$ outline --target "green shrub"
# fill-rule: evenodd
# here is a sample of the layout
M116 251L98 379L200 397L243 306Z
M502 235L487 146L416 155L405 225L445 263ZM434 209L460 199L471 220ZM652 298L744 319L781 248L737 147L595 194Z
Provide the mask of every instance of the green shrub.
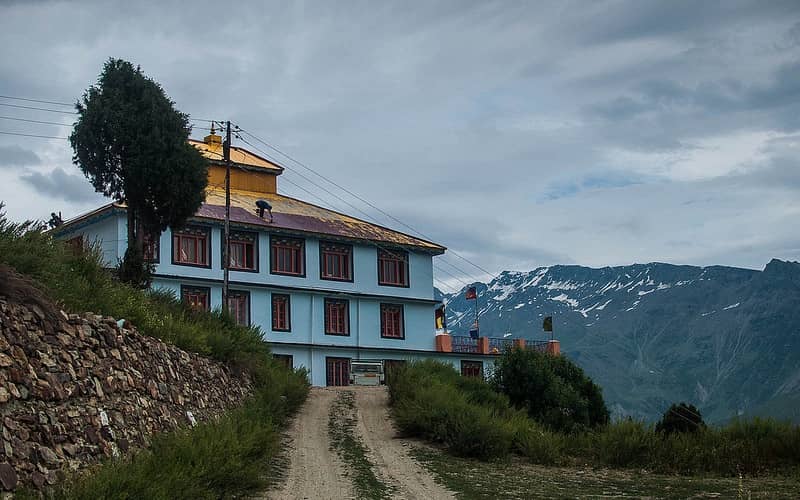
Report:
M525 457L534 463L545 465L559 464L563 459L565 443L565 435L550 431L528 418L524 417L515 419L510 422L514 429L513 448L516 452Z
M390 393L395 420L400 430L406 435L417 436L443 444L455 455L485 459L502 456L509 452L513 436L513 429L490 408L477 404L469 399L469 394L486 394L484 390L469 382L473 392L469 393L459 388L462 378L450 365L427 360L413 363L402 369L390 384Z
M662 432L667 434L671 434L677 432L681 433L692 432L696 432L706 427L699 410L695 406L681 402L679 405L672 404L655 427L656 432Z
M602 463L618 467L626 467L630 466L639 467L649 464L650 454L654 447L658 445L658 440L651 427L641 422L627 419L609 425L597 433L594 446L597 456Z
M555 356L531 350L513 349L507 351L496 362L491 384L497 391L506 395L514 406L526 410L530 417L555 430L570 432L605 425L609 420L609 413L603 400L601 389L588 378L580 368L564 356Z

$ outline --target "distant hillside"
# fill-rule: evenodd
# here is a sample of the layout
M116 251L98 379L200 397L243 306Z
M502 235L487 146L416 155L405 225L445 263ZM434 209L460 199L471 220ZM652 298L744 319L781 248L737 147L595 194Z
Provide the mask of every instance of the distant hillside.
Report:
M656 263L597 269L578 266L557 266L525 272L505 272L488 284L478 284L481 334L498 338L509 332L527 338L545 339L541 326L543 316L553 315L555 336L562 342L562 350L588 372L604 389L605 397L614 414L656 420L672 402L689 401L698 406L708 421L721 422L738 415L768 415L800 421L800 263L773 260L761 271L715 266L703 268ZM463 291L448 297L448 326L456 333L466 334L473 318L472 302L465 301Z

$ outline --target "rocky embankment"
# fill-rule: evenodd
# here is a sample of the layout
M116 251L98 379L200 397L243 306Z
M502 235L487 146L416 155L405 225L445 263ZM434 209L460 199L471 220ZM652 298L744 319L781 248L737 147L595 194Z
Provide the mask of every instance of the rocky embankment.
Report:
M247 379L233 374L224 365L140 334L129 324L119 325L116 319L92 314L72 315L0 294L0 416L2 420L2 445L0 449L0 484L4 490L13 490L23 485L41 486L55 483L67 472L81 469L103 457L113 457L146 444L152 434L190 425L215 416L242 403L252 389Z

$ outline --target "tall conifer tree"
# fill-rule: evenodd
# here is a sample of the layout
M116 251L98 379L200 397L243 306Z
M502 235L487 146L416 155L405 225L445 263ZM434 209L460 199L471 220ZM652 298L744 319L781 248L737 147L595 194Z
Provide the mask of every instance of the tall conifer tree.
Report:
M199 151L187 142L191 129L187 114L179 112L158 83L143 74L141 68L121 59L109 59L105 64L96 84L90 87L77 104L78 119L69 138L74 152L73 161L84 173L97 191L127 203L128 249L120 269L122 278L143 286L149 280L138 273L147 274L142 256L144 234L158 234L168 227L179 227L196 212L204 199L208 164Z

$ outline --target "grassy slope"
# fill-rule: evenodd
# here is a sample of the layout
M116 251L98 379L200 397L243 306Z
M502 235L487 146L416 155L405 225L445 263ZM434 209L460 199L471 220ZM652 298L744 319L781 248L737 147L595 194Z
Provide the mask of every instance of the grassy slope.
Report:
M33 279L49 298L68 311L77 313L88 311L130 320L141 332L240 368L246 368L254 381L254 395L245 405L215 421L202 423L196 427L154 437L151 447L125 459L109 461L93 469L92 474L74 478L59 489L49 491L47 496L54 498L214 498L235 496L263 489L270 480L270 463L277 455L281 427L305 399L309 388L305 373L288 370L274 363L258 329L238 326L226 315L216 312L200 313L188 310L174 296L137 290L118 282L102 267L99 252L91 251L76 255L32 224L11 224L5 218L0 204L0 262Z

